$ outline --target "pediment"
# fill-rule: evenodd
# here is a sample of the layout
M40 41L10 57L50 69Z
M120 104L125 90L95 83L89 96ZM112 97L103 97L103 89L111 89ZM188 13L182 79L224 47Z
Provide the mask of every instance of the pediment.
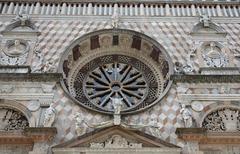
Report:
M155 137L142 132L137 130L132 130L118 126L113 126L111 127L100 129L98 129L94 131L75 138L71 140L53 147L54 149L59 148L96 148L100 149L107 148L119 148L123 149L140 148L170 148L177 149L181 148L175 145L164 141Z

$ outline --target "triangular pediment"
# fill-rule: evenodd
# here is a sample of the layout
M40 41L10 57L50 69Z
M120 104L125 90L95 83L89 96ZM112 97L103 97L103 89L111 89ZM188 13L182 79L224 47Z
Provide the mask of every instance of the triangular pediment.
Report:
M61 144L55 146L52 148L150 148L179 148L179 147L170 143L164 141L155 137L142 132L141 131L129 129L118 126L114 126L106 128L100 129L99 129L81 136L79 136L71 140Z

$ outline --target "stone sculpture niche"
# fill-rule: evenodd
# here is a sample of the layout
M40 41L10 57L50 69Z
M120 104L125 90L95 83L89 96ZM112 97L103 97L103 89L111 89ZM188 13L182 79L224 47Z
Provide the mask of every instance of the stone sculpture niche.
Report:
M0 43L0 50L1 48L0 55L0 65L25 65L25 66L29 65L31 60L30 58L32 57L33 51L37 42L37 37L40 33L37 30L29 16L26 14L18 14L5 28L1 33L2 35L2 39Z

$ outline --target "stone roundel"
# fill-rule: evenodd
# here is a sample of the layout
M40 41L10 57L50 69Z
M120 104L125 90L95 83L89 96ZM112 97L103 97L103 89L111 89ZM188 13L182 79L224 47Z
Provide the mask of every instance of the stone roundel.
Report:
M171 62L169 57L163 48L156 42L150 38L142 34L127 30L111 30L103 30L91 33L74 41L69 47L62 57L59 71L63 72L63 79L61 83L64 89L67 93L74 101L87 108L96 111L104 113L111 114L114 112L114 99L118 97L121 101L121 111L122 114L132 113L140 111L150 107L159 102L169 89L172 82L169 79L173 71Z

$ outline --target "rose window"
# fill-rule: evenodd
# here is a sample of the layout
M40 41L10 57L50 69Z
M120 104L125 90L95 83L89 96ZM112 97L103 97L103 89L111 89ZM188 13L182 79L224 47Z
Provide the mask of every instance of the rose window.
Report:
M113 105L112 104L112 98L122 98L125 107L131 107L140 103L146 98L148 90L148 86L145 78L142 73L131 65L126 64L118 62L113 63L109 63L102 66L98 67L91 72L89 74L85 82L84 88L87 96L95 105L102 108L106 108L111 109Z
M95 111L109 114L113 114L117 110L115 107L120 104L120 113L123 114L138 112L150 107L159 102L167 92L171 85L170 76L173 71L172 64L165 50L162 48L155 42L143 35L132 31L113 29L115 30L105 30L92 33L82 38L76 40L67 50L61 59L60 70L63 74L63 79L61 83L65 91L73 101L84 107Z

